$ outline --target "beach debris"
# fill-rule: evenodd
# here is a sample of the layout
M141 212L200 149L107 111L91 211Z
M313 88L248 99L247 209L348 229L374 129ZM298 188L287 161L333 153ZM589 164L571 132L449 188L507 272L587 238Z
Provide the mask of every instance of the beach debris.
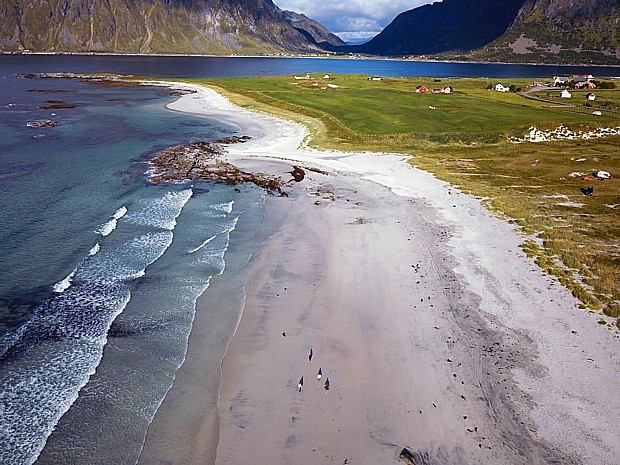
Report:
M294 166L292 171L288 172L293 176L293 180L296 182L300 182L304 180L305 176L305 171L299 167L298 166Z
M399 455L399 459L400 459L405 463L409 465L430 465L435 462L433 462L428 452L412 452L406 448L403 448Z
M606 171L603 171L599 170L594 174L597 179L602 180L608 179L612 179L612 177L610 173Z
M317 375L317 380L320 380L322 377L322 368L319 368Z
M301 392L303 387L304 381L303 375L299 381L298 385L297 386L298 391Z
M308 358L310 362L311 361L312 361L313 356L313 352L312 347L309 352Z
M326 390L327 392L330 388L330 383L329 378L326 378L324 385L325 392Z

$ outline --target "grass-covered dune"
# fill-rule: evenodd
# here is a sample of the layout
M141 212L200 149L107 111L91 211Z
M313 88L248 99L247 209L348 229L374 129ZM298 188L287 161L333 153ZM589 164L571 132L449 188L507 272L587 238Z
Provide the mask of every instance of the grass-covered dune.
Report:
M311 144L318 147L411 154L411 163L483 199L488 206L519 226L524 234L524 248L546 272L554 275L582 301L583 308L599 315L600 324L620 325L620 152L620 134L595 137L604 128L620 128L620 90L594 91L596 98L593 102L585 97L589 91L573 91L570 99L560 98L560 91L556 89L527 94L530 79L484 79L384 78L375 81L360 75L336 75L327 79L315 74L311 79L296 79L292 76L201 80L191 81L217 88L240 106L300 121L308 126L313 136ZM562 126L565 139L542 142L522 141L533 127L548 134ZM600 170L611 172L615 179L600 181L591 175ZM493 89L497 83L512 87L517 92L498 92ZM590 185L594 186L594 195L586 196L583 192ZM432 93L450 86L452 93ZM428 93L415 92L418 86L427 87Z

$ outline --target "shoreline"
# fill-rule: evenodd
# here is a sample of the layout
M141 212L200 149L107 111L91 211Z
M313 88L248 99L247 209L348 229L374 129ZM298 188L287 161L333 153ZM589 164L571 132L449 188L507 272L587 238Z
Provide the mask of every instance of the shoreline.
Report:
M223 376L216 418L208 414L210 425L197 433L184 432L186 440L201 450L218 447L207 453L210 463L274 463L316 462L353 463L403 463L397 458L403 448L442 463L547 463L551 456L565 463L616 463L620 457L614 434L620 427L620 407L616 390L620 382L620 371L614 358L620 340L577 307L577 301L553 279L545 275L517 248L522 239L508 223L494 217L476 200L406 163L406 156L394 154L319 152L303 145L309 131L301 125L240 109L209 88L159 81L160 85L197 90L170 104L168 108L234 122L241 134L253 136L247 143L226 146L225 158L240 166L291 162L313 170L288 201L279 227L268 236L265 247L242 272L246 292L244 310L222 363ZM332 389L323 393L309 368L316 370L318 362L330 366ZM303 370L307 387L300 393L295 387ZM316 352L315 364L307 365L309 347ZM197 350L197 342L190 337L190 347Z
M395 61L401 61L421 63L448 63L494 65L531 66L583 67L604 68L616 68L620 67L620 63L612 64L574 63L550 63L528 62L482 61L477 61L417 58L381 56L376 56L370 55L366 56L334 55L333 52L324 52L324 54L300 54L296 55L292 54L286 55L279 54L267 55L225 55L203 54L130 53L98 52L48 52L0 51L0 55L17 56L106 56L118 57L120 56L135 57L185 57L189 58L193 57L202 58L270 58L293 59L331 59L354 60Z

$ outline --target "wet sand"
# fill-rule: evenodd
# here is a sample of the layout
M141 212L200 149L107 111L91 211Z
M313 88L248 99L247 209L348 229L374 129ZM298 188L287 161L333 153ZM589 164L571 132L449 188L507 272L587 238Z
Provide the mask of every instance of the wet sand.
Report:
M203 379L211 380L220 360L202 361L199 353L202 338L228 336L208 334L207 319L196 319L187 360L150 430L141 463L290 464L294 463L531 464L561 463L620 464L620 411L618 350L620 341L616 333L600 327L557 282L546 276L517 248L522 239L508 225L480 207L479 201L408 165L402 156L314 151L303 147L304 127L238 109L214 92L199 88L199 93L181 97L172 109L206 114L235 122L251 141L228 146L226 158L243 168L265 167L285 174L294 164L305 170L305 180L293 185L289 199L268 199L264 248L238 271L239 287L245 294L228 301L232 311L244 311L222 362L220 398L204 399ZM210 293L225 288L214 281Z

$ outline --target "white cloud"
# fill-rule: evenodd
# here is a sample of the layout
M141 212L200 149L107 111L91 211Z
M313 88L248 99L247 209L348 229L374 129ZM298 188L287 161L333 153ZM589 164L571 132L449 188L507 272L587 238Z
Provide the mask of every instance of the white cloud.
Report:
M291 10L305 15L319 22L338 35L346 41L357 42L374 37L400 13L432 2L428 0L354 0L342 2L323 2L315 0L275 0L276 4L283 10Z

